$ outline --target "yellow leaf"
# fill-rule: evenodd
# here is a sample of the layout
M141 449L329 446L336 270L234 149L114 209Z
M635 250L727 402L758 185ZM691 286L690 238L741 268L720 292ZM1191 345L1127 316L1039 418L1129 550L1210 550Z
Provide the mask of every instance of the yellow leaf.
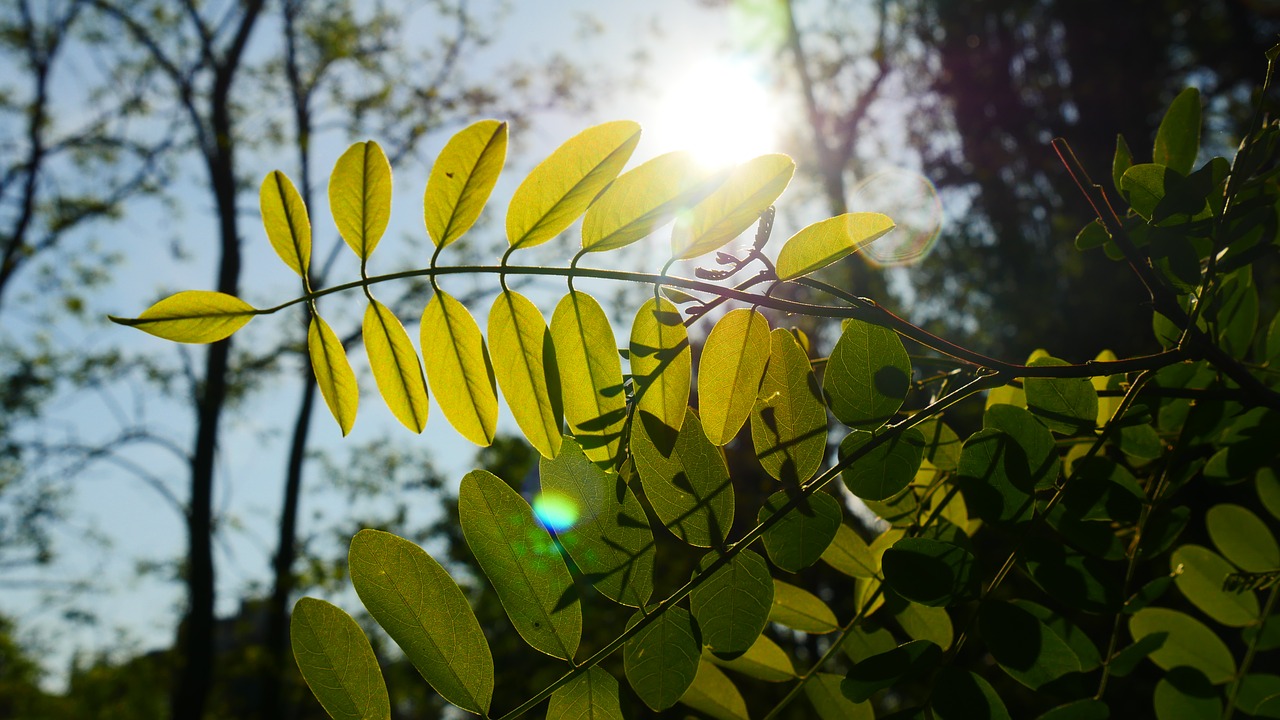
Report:
M182 343L212 343L226 338L248 323L258 311L237 297L223 293L210 291L183 291L157 302L136 318L109 317L113 322L134 327L161 338Z
M452 426L465 438L477 445L486 446L491 445L495 433L498 407L493 374L480 330L473 317L461 303L443 291L437 291L425 308L420 325L420 338L427 375L439 406Z
M683 320L675 305L665 299L649 299L638 311L633 324L629 347L631 373L636 385L636 409L677 432L683 424L691 386L691 354L688 336Z
M482 120L471 125L451 138L438 157L432 169L424 195L424 220L430 237L437 246L447 246L467 232L477 220L493 189L504 165L508 142L508 124L495 120Z
M308 330L308 348L313 371L323 398L340 427L342 435L346 436L353 426L357 412L359 393L356 379L341 341L326 322L317 315L313 315Z
M286 265L303 277L307 273L311 252L311 229L307 209L300 195L287 176L279 171L273 171L264 178L260 188L260 209L265 230L273 248Z
M615 121L588 128L564 143L534 169L515 191L509 206L506 222L508 241L513 248L531 247L548 241L570 226L610 182L616 177L629 158L639 140L641 129L637 123L630 121Z
M779 253L776 266L779 279L788 280L804 276L836 262L862 248L896 228L891 218L879 213L862 212L845 214L809 225L788 239Z
M541 313L533 303L518 293L505 291L496 298L488 318L488 338L493 351L494 374L515 420L530 443L544 458L553 459L557 456L561 443L562 414L559 377L549 331Z
M573 434L590 460L605 469L613 469L618 453L626 412L620 361L614 336L607 317L599 304L591 296L581 292L571 292L561 300L554 311L550 327L560 373L565 417Z
M387 158L376 141L356 142L339 158L330 177L329 192L330 208L339 231L345 242L363 260L367 260L383 235L389 221L392 190L392 174Z
M677 219L672 236L672 254L675 259L690 259L717 249L732 240L753 224L759 217L785 190L795 170L795 162L784 154L768 154L750 160L733 169L724 184L699 203L688 216Z
M671 219L678 212L694 205L699 196L710 190L705 173L692 154L687 152L672 152L654 158L620 176L587 211L582 226L582 247L593 252L598 252L621 248L646 236Z
M378 389L395 417L408 428L419 433L425 428L429 408L427 391L420 362L409 338L400 321L388 308L375 300L371 299L364 317L362 330L369 361Z
M770 355L770 330L768 320L756 310L742 308L731 311L720 319L707 337L699 363L698 383L701 418L707 437L714 445L723 446L733 439L748 417L754 405Z

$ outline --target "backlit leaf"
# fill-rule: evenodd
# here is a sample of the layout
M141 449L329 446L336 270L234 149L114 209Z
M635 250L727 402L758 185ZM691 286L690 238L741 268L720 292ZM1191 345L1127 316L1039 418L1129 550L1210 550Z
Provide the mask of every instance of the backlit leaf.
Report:
M309 267L311 251L311 228L307 209L300 195L287 176L279 171L273 171L266 176L260 186L259 200L264 229L273 248L285 264L301 276L305 276Z
M668 437L670 431L664 426L655 427L641 418L631 424L630 448L646 495L656 515L673 534L693 546L708 547L721 543L732 525L734 513L734 493L722 451L707 440L696 413L689 409L679 434L674 438Z
M574 436L592 461L605 468L613 467L617 459L626 412L620 362L612 329L603 310L592 296L580 292L570 292L558 304L553 315L550 328L560 374L565 417Z
M847 656L855 663L860 663L870 657L893 650L898 644L891 632L872 621L863 620L849 630L841 647Z
M823 388L832 414L844 424L859 430L874 430L889 421L899 410L910 387L911 365L901 339L891 330L857 320L851 320L830 354L823 379Z
M122 325L130 326L164 339L186 343L211 343L227 338L250 321L258 311L237 297L220 292L191 290L177 293L155 303L136 318L124 318L109 316L112 321Z
M1132 166L1132 153L1127 143L1122 136L1118 134L1116 140L1116 148L1113 156L1112 173L1113 185L1117 191L1121 191L1121 182L1124 172Z
M1153 161L1158 164L1165 165L1184 175L1191 174L1199 148L1201 125L1201 111L1199 91L1193 87L1185 89L1175 98L1166 112L1157 131L1153 149Z
M1263 521L1247 509L1238 505L1224 503L1214 506L1207 511L1205 521L1210 538L1221 554L1242 570L1249 572L1264 572L1280 568L1280 550L1274 536Z
M870 212L844 214L814 223L804 228L788 239L779 252L776 264L777 275L782 281L802 277L834 263L852 254L896 228L892 219L883 214Z
M954 638L954 627L945 608L927 606L912 602L899 601L902 605L894 611L895 619L906 634L914 640L926 640L935 644L945 650L950 647Z
M1193 668L1185 667L1172 668L1156 685L1153 700L1156 720L1216 720L1222 717L1222 697L1201 672Z
M803 483L811 478L821 466L826 453L827 417L819 386L807 356L793 334L779 327L770 333L769 360L751 416L751 431L756 457L769 475L785 482Z
M587 210L582 227L582 246L585 251L600 252L624 247L648 235L674 217L676 213L691 207L708 188L704 172L691 153L680 151L658 156L619 176Z
M841 476L845 484L852 493L866 500L882 500L894 496L911 482L920 466L924 447L924 438L916 428L909 428L880 443L841 471ZM873 434L854 430L841 441L839 455L842 460L856 453L873 440Z
M1035 616L1017 605L988 599L979 609L979 626L988 650L1002 669L1017 681L1035 690L1070 673L1080 672L1082 668L1076 655L1068 645Z
M925 538L914 537L901 539L885 552L882 561L885 582L897 593L908 600L931 606L947 606L976 594L977 588L976 562L972 554L956 544Z
M415 432L422 432L428 417L428 396L421 363L403 326L391 310L376 300L371 299L363 320L362 332L371 368L379 391L395 417L404 425Z
M1149 654L1150 660L1167 671L1180 666L1188 666L1201 671L1213 685L1219 685L1230 681L1236 673L1236 663L1230 651L1220 638L1204 624L1184 613L1163 608L1148 607L1131 616L1129 627L1130 635L1137 641L1156 633L1165 634L1163 645Z
M392 174L388 160L379 145L373 141L354 143L338 160L331 175L328 193L331 211L338 229L345 242L361 260L367 260L384 234L389 220L392 192Z
M554 458L559 450L563 415L561 403L560 378L550 334L539 309L524 296L509 290L498 295L489 313L488 324L489 343L492 353L494 374L515 420L530 443L544 458Z
M755 642L767 623L772 605L773 584L766 561L752 550L742 550L690 593L690 608L700 630L703 643L716 653L733 654L744 652ZM717 559L719 553L713 552L703 556L699 569L703 570Z
M957 468L961 452L962 443L957 434L943 422L936 418L931 418L915 426L920 432L925 441L924 459L940 470L953 470Z
M465 306L446 292L438 290L427 304L420 323L420 338L427 378L440 408L453 427L464 437L476 445L487 446L492 443L496 428L498 405L489 355L478 325Z
M1255 622L1259 615L1259 604L1253 591L1229 592L1223 589L1224 579L1237 570L1220 556L1208 549L1201 546L1188 544L1176 548L1170 557L1170 568L1176 572L1175 583L1181 593L1196 607L1218 623L1233 627L1244 627Z
M329 716L335 720L389 720L391 716L389 697L377 659L363 630L346 612L323 600L304 597L295 605L290 622L290 634L293 654L304 679Z
M343 436L347 435L353 426L357 412L359 393L356 379L340 339L320 316L313 314L308 329L308 351L314 374L323 398L340 427Z
M582 619L580 606L571 576L554 541L522 497L502 480L484 470L473 470L464 477L459 488L458 509L463 534L479 565L491 582L515 628L531 646L554 657L571 659L580 643Z
M1044 378L1030 377L1023 380L1029 409L1052 430L1068 435L1085 433L1093 431L1098 413L1098 394L1087 378ZM1057 366L1066 365L1065 361L1047 357L1031 362L1032 367Z
M739 308L729 312L718 321L706 339L699 362L698 385L701 420L708 438L714 445L723 446L733 439L751 412L769 359L770 337L769 324L763 315L752 309Z
M624 644L623 653L625 675L634 691L651 710L660 711L670 707L678 701L692 683L698 671L702 645L691 615L683 608L671 606ZM627 624L628 629L644 616L638 611Z
M855 664L841 684L841 689L844 696L855 702L864 702L879 690L890 687L903 679L927 674L941 658L941 652L936 644L923 640L914 640L886 652L875 655Z
M798 506L790 511L764 534L763 540L769 559L781 569L794 574L818 561L832 542L842 524L842 511L839 501L827 493L817 492L806 498L801 499ZM759 511L758 521L762 522L788 504L789 497L787 492L778 492L769 497Z
M873 554L861 537L852 529L842 524L838 529L832 542L822 554L822 560L838 571L848 576L862 578L872 578L880 573L879 557Z
M1034 485L1026 452L1012 435L993 428L986 428L973 434L965 441L955 482L964 494L969 513L988 522L1008 522L1019 523L1030 519L1034 511L1033 497Z
M591 667L552 693L548 707L547 720L623 720L619 699L619 688L617 680L608 672L598 667Z
M630 371L636 386L636 413L650 416L652 420L676 431L682 423L689 400L692 372L691 353L687 331L677 307L666 299L649 299L638 309L632 328L629 345Z
M693 682L680 699L680 702L717 720L747 720L749 716L744 699L728 677L714 665L703 660L699 665Z
M1030 482L1038 489L1052 488L1058 481L1062 465L1053 435L1031 412L1023 408L1004 404L998 404L987 408L983 416L983 427L1002 431L1014 440L1025 456Z
M791 629L811 634L823 634L831 632L838 628L836 617L829 607L816 596L799 587L774 579L773 601L769 616L769 620Z
M845 697L841 690L842 676L831 673L819 672L812 676L804 687L804 691L820 720L875 720L875 711L869 702L855 703Z
M476 122L453 136L444 147L432 168L424 194L424 220L429 236L436 246L447 246L467 232L477 220L497 181L505 162L508 140L508 123L490 119Z
M349 565L352 583L369 613L388 633L427 682L446 700L465 710L484 715L488 713L494 684L493 660L487 641L462 591L444 569L417 545L389 533L366 529L356 534L351 543Z
M690 259L718 249L735 238L754 223L760 216L785 190L795 170L795 163L790 157L780 154L770 154L757 157L734 168L722 185L695 206L690 213L677 219L672 235L672 257L678 259Z
M935 678L930 704L935 720L1009 720L1010 715L999 695L987 681L977 674L953 667L944 667Z
M765 635L761 634L746 652L731 659L723 659L706 649L703 654L703 659L724 668L767 682L782 682L795 678L795 671L790 658L783 649Z
M630 121L614 121L588 128L564 143L534 169L514 192L505 221L508 243L514 248L531 247L548 241L570 226L609 183L615 179L631 155L640 137L640 125Z
M1081 671L1088 672L1102 665L1102 659L1096 646L1086 633L1069 621L1064 616L1038 604L1022 599L1015 599L1012 604L1029 613L1042 623L1048 630L1065 643L1075 656Z

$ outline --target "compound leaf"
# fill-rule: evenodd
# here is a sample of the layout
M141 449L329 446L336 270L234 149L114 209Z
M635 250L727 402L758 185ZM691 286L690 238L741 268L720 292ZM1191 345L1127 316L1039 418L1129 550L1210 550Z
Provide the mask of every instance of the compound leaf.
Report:
M418 356L402 324L390 309L371 298L363 320L362 332L371 368L379 391L395 417L404 425L415 432L421 433L427 421L429 407L427 389Z
M124 318L109 316L112 321L122 325L130 326L166 340L185 343L210 343L225 339L249 322L259 311L237 297L220 292L192 290L177 293L155 303L136 318Z
M293 653L301 673L308 686L329 715L336 720L390 720L390 701L378 661L366 636L357 623L343 610L323 600L305 597L296 602L290 622L290 634Z
M524 296L508 290L497 296L489 314L488 323L489 345L493 348L494 374L515 420L530 443L544 458L555 458L561 443L562 410L559 373L549 331L538 308Z
M698 417L688 409L681 429L674 438L669 437L669 428L645 422L643 417L631 424L630 448L646 496L656 515L673 534L693 546L708 547L721 543L732 526L734 511L734 492L722 451L707 440Z
M454 135L444 147L432 168L424 194L424 220L429 236L437 247L447 246L467 232L477 220L497 181L505 162L508 140L508 123L489 119L477 122Z
M309 267L311 251L311 228L306 206L298 192L287 176L280 171L273 171L266 176L260 186L259 201L264 228L272 247L285 264L301 276L305 276Z
M841 477L850 491L864 500L878 501L893 497L905 488L915 476L921 464L925 442L923 436L917 428L909 428L880 443L841 471ZM853 455L875 438L871 433L852 431L841 441L838 455L843 459Z
M331 175L328 193L331 210L337 227L344 240L362 261L367 260L376 247L386 229L389 220L392 194L392 173L388 160L379 145L373 141L354 143L338 160Z
M753 224L760 216L785 190L795 170L795 163L790 157L780 154L770 154L757 157L734 168L722 185L695 206L690 213L677 219L672 235L672 257L676 259L690 259L715 250L732 240Z
M488 353L478 325L464 305L444 291L437 290L425 308L420 324L420 338L427 377L441 410L454 428L465 438L477 445L486 446L491 444L495 436L498 406L493 373Z
M752 550L742 550L690 593L690 608L701 632L703 643L713 651L722 654L738 654L750 648L767 624L772 604L773 583L765 560ZM704 556L698 568L703 571L719 557L719 553L713 552Z
M692 153L680 151L658 156L619 176L587 210L582 227L582 249L592 252L601 252L624 247L648 235L671 219L679 211L688 209L707 188L707 178Z
M356 379L341 341L325 321L318 315L312 315L308 330L308 348L312 369L323 398L340 427L343 436L347 435L353 427L358 408L359 392Z
M822 557L842 526L842 511L839 501L827 493L817 492L798 501L798 506L786 514L764 534L763 539L768 557L777 567L788 572L795 573L815 563ZM759 511L758 521L762 522L787 505L789 497L787 492L778 492L769 497Z

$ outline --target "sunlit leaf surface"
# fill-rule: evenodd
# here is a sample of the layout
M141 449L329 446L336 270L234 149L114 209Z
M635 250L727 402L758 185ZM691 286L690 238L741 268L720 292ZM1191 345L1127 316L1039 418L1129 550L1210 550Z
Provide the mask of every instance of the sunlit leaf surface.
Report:
M219 292L191 290L177 293L155 303L136 318L109 317L113 322L133 327L161 338L177 342L190 343L211 343L227 338L250 321L258 313L253 307L234 296Z
M437 291L426 306L420 324L420 338L426 374L438 404L451 425L464 437L476 445L486 446L492 443L496 429L498 406L493 374L488 355L479 327L470 313L462 303L443 291Z
M323 600L305 597L296 602L290 621L290 634L293 653L302 676L327 713L335 720L389 720L391 716L389 697L377 659L363 630L346 612Z
M320 316L313 315L308 330L308 351L315 377L323 398L339 426L343 436L347 435L353 426L357 412L359 393L356 379L340 339Z
M434 163L424 194L424 221L430 237L436 246L447 246L467 232L478 218L494 187L504 165L508 139L508 124L494 120L482 120L459 132L450 139Z
M511 412L524 435L543 457L554 458L559 450L563 417L561 402L560 379L550 334L538 308L524 296L512 291L505 291L496 298L489 314L488 325L489 344L492 349L493 371Z
M330 177L329 190L329 201L334 220L343 239L361 260L367 260L377 246L389 223L392 192L392 175L389 163L381 148L375 141L354 143L338 160Z

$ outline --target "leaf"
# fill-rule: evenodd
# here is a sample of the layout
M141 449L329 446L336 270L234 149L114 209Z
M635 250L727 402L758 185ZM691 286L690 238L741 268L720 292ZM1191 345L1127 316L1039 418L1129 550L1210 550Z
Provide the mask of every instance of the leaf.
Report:
M370 614L397 644L426 681L446 700L465 710L482 715L488 714L494 683L493 663L488 643L462 591L444 569L422 549L407 540L385 532L367 529L356 534L351 543L349 565L352 582L358 595Z
M724 659L707 650L703 654L703 659L724 668L767 682L782 682L793 679L796 674L791 660L784 650L762 633L746 652L731 659Z
M1157 720L1215 720L1222 717L1222 698L1201 672L1193 668L1179 667L1169 671L1156 685L1153 697L1153 704Z
M553 692L548 705L547 720L623 720L619 699L619 688L617 680L605 670L596 666L590 668Z
M862 662L870 657L893 650L898 645L891 632L872 621L863 620L849 629L841 648L854 664Z
M1044 539L1027 537L1021 554L1027 573L1047 594L1070 607L1089 613L1115 613L1121 608L1125 599L1122 595L1123 567L1087 556L1063 544L1060 538Z
M648 415L654 421L676 431L682 423L689 400L692 372L691 351L687 332L681 316L675 305L665 299L649 299L638 309L632 328L629 345L630 370L635 385L635 412Z
M818 597L799 587L774 579L773 601L769 616L769 620L794 630L811 634L824 634L835 631L839 626L833 612Z
M900 338L893 331L858 320L850 320L830 354L823 379L823 388L831 413L844 424L859 430L874 430L889 421L899 410L909 390L912 371L908 356Z
M770 332L769 360L751 415L751 432L756 458L769 475L784 482L802 483L813 477L821 466L826 453L827 429L827 416L820 389L806 353L791 332L780 328Z
M1010 436L1022 451L1026 461L1029 480L1036 489L1048 489L1055 486L1061 473L1062 465L1055 440L1050 430L1027 409L1001 404L988 407L983 416L983 427L999 430Z
M841 684L841 691L846 698L859 703L868 700L875 692L889 687L906 678L924 675L941 659L941 652L938 646L931 642L923 640L914 640L893 649L867 658L855 664Z
M1122 194L1135 212L1145 220L1152 221L1161 202L1165 198L1168 187L1177 184L1177 174L1171 169L1161 164L1139 164L1131 167L1125 171L1121 179L1120 188Z
M1034 484L1025 450L1010 434L993 428L986 428L973 434L965 441L955 482L964 494L966 506L971 514L988 522L1022 523L1030 519L1034 511L1033 495Z
M277 170L268 174L260 185L259 202L264 228L272 247L284 263L304 278L308 271L311 252L311 228L306 206L295 187L285 174Z
M876 720L873 706L867 702L855 703L846 698L841 691L842 676L833 673L817 672L804 686L804 691L820 720Z
M954 628L947 612L944 608L932 607L898 600L904 604L894 612L895 618L906 634L914 640L926 640L937 645L944 650L950 647L954 638Z
M1184 89L1173 101L1162 119L1155 138L1153 150L1153 159L1155 163L1167 166L1184 175L1191 174L1199 148L1201 127L1201 111L1199 91L1193 87Z
M699 665L693 682L680 699L682 703L717 720L747 720L749 716L745 702L740 693L730 680L711 663L703 661Z
M392 177L390 165L380 146L374 141L354 143L338 160L331 175L328 192L331 211L338 229L344 240L362 261L367 260L376 247L386 229L389 220L392 192Z
M1009 720L1010 716L999 695L986 680L974 673L951 667L944 667L935 678L930 703L935 720Z
M437 247L447 246L466 233L476 222L499 177L505 162L508 140L508 123L490 119L476 122L453 136L444 147L432 168L424 194L424 220L429 236Z
M851 577L864 578L872 578L880 573L879 557L873 554L861 537L852 529L842 524L838 529L832 542L822 554L822 560L838 571Z
M1068 703L1054 708L1039 716L1036 720L1108 720L1110 716L1110 708L1106 703L1090 698L1086 698Z
M582 227L582 248L587 251L601 252L624 247L648 235L675 216L677 212L688 210L707 189L708 183L704 171L691 153L680 151L658 156L619 176L587 210Z
M1274 536L1263 521L1250 511L1237 504L1217 504L1206 512L1205 521L1209 536L1216 547L1234 565L1247 572L1264 572L1280 568L1280 549Z
M700 663L701 643L690 612L678 607L669 607L625 643L623 650L624 670L631 687L645 704L654 711L661 711L674 705L694 681ZM627 624L628 630L645 615L638 611Z
M1052 430L1068 435L1080 434L1092 432L1098 413L1098 394L1087 378L1049 378L1029 377L1024 380L1028 409ZM1031 367L1062 366L1068 364L1055 358L1045 357L1032 362Z
M559 302L554 312L550 327L560 374L565 418L588 458L605 469L613 467L617 458L626 414L620 362L614 337L608 318L592 296L579 292L570 292Z
M640 125L630 121L614 121L588 128L564 143L534 169L515 191L510 203L506 220L506 231L511 248L531 247L548 241L570 226L609 183L615 179L631 155L640 138Z
M764 374L770 351L770 334L768 320L754 309L739 308L728 312L717 322L705 341L699 363L698 384L700 411L704 431L713 445L722 446L734 438L751 412Z
M656 515L672 533L685 542L698 547L708 547L720 544L732 526L734 513L734 494L727 467L721 451L706 439L697 415L689 410L679 433L674 439L668 438L665 426L653 427L642 418L631 425L630 449L646 496Z
M777 257L776 270L779 279L785 281L805 276L834 263L850 255L895 229L894 221L884 214L869 212L844 214L811 224L798 232L786 241Z
M587 458L576 441L566 437L555 460L541 459L539 469L542 492L564 498L573 504L581 519L569 528L556 530L557 538L586 578L602 594L622 604L637 607L647 602L652 592L655 555L654 539L643 508L635 495L616 473L604 471Z
M323 398L339 426L344 437L349 433L353 426L357 412L359 396L357 381L341 341L325 321L318 315L312 315L308 330L308 348L312 369Z
M115 323L137 328L152 335L171 341L187 343L211 343L225 339L248 323L259 311L235 296L218 292L193 290L180 292L159 301L135 318L108 317Z
M464 305L443 290L437 290L425 308L420 324L420 337L426 374L440 409L453 427L465 438L476 445L489 446L495 435L498 407L492 367L479 327Z
M491 582L516 630L532 647L555 657L572 660L581 638L582 615L573 581L554 540L534 516L532 509L525 500L502 480L485 470L473 470L464 477L459 488L458 511L463 534L479 565Z
M1221 639L1204 624L1184 613L1163 608L1146 608L1133 615L1129 622L1129 632L1136 642L1155 633L1166 633L1163 644L1149 655L1150 659L1161 668L1168 670L1181 666L1188 666L1201 671L1212 684L1219 685L1230 681L1235 676L1236 666L1233 656Z
M924 538L902 538L885 552L882 561L885 582L897 593L908 600L930 606L947 606L976 595L978 582L973 555L963 548L952 543Z
M530 443L545 458L554 458L560 447L563 415L559 373L550 334L539 309L524 296L509 290L498 295L489 313L488 326L489 345L493 348L494 374L515 420Z
M1064 616L1035 603L1021 599L1014 599L1012 604L1029 613L1042 623L1051 633L1064 642L1074 655L1082 671L1089 672L1102 664L1102 660L1096 647L1088 635L1069 621Z
M290 634L293 653L303 678L330 717L336 720L389 720L391 716L389 697L377 659L367 638L357 623L346 612L323 600L305 597L296 602L290 622Z
M785 190L795 170L795 163L790 157L780 154L769 154L757 157L734 168L722 185L695 206L690 213L677 219L672 235L672 258L677 259L691 259L715 250L732 240L753 224L760 216Z
M1132 166L1132 153L1123 136L1118 134L1116 140L1116 148L1113 156L1112 173L1112 177L1114 186L1117 191L1122 191L1121 182L1123 174Z
M909 428L880 443L841 471L841 476L845 484L853 494L866 500L883 500L897 494L911 482L920 466L924 447L924 437L916 428ZM858 452L875 438L872 434L855 430L849 433L840 444L839 455L842 461Z
M924 421L915 426L925 440L924 459L940 470L952 470L957 469L962 447L962 443L957 435L952 429L939 419L935 417Z
M750 648L767 624L772 604L773 582L764 559L751 550L742 550L690 593L690 608L701 632L703 644L718 654L734 654L743 652ZM704 554L698 569L703 571L719 557L719 552Z
M832 542L842 524L843 515L839 501L827 493L816 492L806 498L800 499L798 506L792 509L764 534L763 541L769 559L778 567L787 572L796 573L818 561ZM787 492L778 492L769 497L759 511L758 519L761 523L787 505L789 497Z
M1170 567L1176 574L1175 583L1181 593L1196 607L1218 623L1232 627L1243 627L1254 623L1259 617L1259 605L1254 592L1228 592L1223 588L1225 578L1236 569L1220 556L1208 549L1201 546L1188 544L1179 547L1170 555Z
M421 364L409 338L398 318L385 306L371 298L362 323L362 333L371 368L379 391L395 417L408 428L419 433L425 428L428 415L428 395Z
M1064 641L1031 613L1017 605L988 599L979 608L979 626L988 650L1003 670L1016 680L1031 689L1036 690L1071 673L1077 673L1083 670L1076 655Z
M1075 238L1074 243L1077 250L1084 251L1104 246L1111 241L1111 236L1100 221L1095 219L1084 226Z

